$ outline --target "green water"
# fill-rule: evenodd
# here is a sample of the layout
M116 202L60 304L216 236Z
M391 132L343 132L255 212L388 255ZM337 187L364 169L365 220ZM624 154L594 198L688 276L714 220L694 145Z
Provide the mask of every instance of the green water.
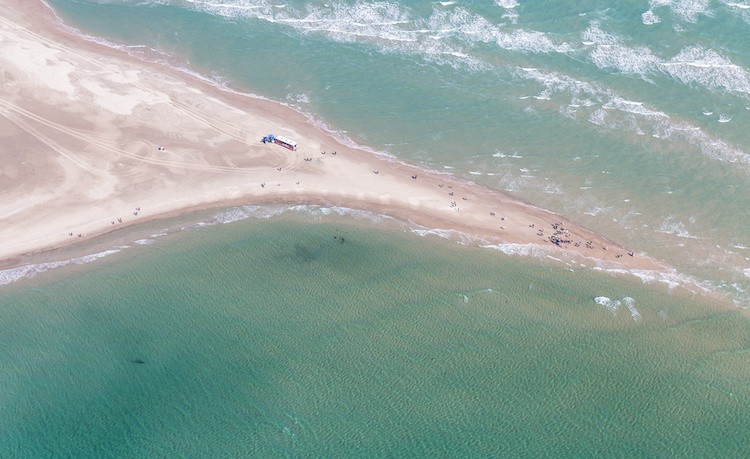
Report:
M546 456L745 457L750 449L750 321L739 312L723 310L711 296L695 297L603 272L567 270L542 258L522 258L430 237L420 238L394 222L306 209L274 217L236 210L187 218L205 222L244 221L196 229L190 221L157 222L51 258L74 261L52 271L45 258L27 260L35 267L0 273L0 457L139 457L148 456L311 457L469 457ZM750 289L750 167L750 18L746 1L468 1L458 2L305 0L271 3L260 0L48 0L65 22L136 54L199 73L222 84L294 105L348 141L498 189L566 216L628 246L664 260L711 291L728 294L738 308L748 307ZM91 255L109 250L120 251L95 261Z
M500 456L738 456L750 446L750 364L750 325L734 312L713 312L705 303L592 271L571 272L511 259L492 250L468 248L346 218L324 219L289 215L268 220L252 220L179 232L81 267L67 267L4 288L0 316L0 407L0 457L283 456L495 457ZM641 316L636 322L623 306L613 313L592 301L597 296L632 297Z

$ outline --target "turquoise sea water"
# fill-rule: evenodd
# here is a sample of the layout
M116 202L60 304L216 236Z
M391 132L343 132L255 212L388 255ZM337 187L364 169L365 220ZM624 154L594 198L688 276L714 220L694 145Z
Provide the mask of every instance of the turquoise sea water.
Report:
M72 253L63 267L0 286L0 407L0 456L201 455L312 456L506 456L510 455L743 456L750 447L750 326L742 313L713 310L711 299L680 296L663 285L591 271L574 272L536 258L520 259L435 238L421 238L395 222L349 212L247 208L190 217L194 221L162 222L98 243L86 258ZM84 33L194 71L225 85L295 105L349 141L509 192L674 265L680 275L731 297L738 309L750 305L750 155L750 3L713 0L543 2L539 1L351 2L224 0L49 0L61 18ZM22 273L0 273L0 282ZM35 265L27 274L53 267ZM196 221L228 224L195 226Z
M703 304L600 273L571 272L518 260L484 249L462 247L405 232L397 226L344 217L314 217L295 213L264 220L255 219L173 233L82 267L64 268L50 276L13 283L3 294L0 327L2 386L0 390L0 456L132 457L137 456L387 456L391 457L586 456L740 456L750 445L747 426L750 422L750 324L736 312L713 312ZM622 300L614 311L591 300L599 294Z

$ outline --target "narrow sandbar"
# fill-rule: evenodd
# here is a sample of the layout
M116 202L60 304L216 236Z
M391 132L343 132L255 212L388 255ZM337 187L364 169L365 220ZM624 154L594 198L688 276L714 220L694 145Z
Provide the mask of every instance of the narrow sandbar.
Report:
M664 270L664 264L624 247L570 221L495 190L342 144L329 133L313 125L303 114L275 102L223 90L193 76L84 39L63 27L47 7L36 1L9 0L0 20L0 131L3 147L0 151L0 268L22 265L25 256L81 242L124 227L165 216L228 205L274 203L336 205L384 214L424 228L453 230L478 237L482 244L534 244L592 267L599 264L630 269ZM300 144L297 152L259 141L270 132L292 138Z

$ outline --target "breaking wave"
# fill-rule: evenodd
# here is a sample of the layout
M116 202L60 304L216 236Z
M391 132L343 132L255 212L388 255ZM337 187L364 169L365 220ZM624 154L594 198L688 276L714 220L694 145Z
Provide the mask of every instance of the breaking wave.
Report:
M123 249L128 248L126 246L118 248L78 257L66 260L27 265L15 268L0 270L0 285L6 285L24 278L32 278L39 274L62 267L72 265L80 265L90 263L113 254L118 253Z
M636 75L651 83L650 77L664 74L681 83L688 85L697 85L713 91L720 90L744 96L750 95L750 72L716 51L698 46L690 46L683 49L671 58L665 59L654 54L647 46L629 45L623 37L603 31L597 22L593 22L581 35L582 42L589 47L589 58L598 68Z
M629 296L624 297L620 300L614 300L605 296L599 296L594 298L594 302L610 311L615 316L620 306L625 305L625 306L630 314L633 321L639 321L641 318L641 314L635 307L635 300Z
M515 73L521 78L540 83L542 89L537 98L545 100L554 100L560 104L559 110L562 115L576 120L587 121L612 131L627 132L660 140L681 143L688 149L698 148L704 156L717 160L750 166L750 155L740 148L707 134L702 128L687 121L674 120L667 114L649 107L646 103L628 100L610 89L597 83L584 81L567 75L531 68L518 68Z
M348 216L360 220L367 220L375 223L379 223L385 221L395 221L393 218L372 212L343 207L333 206L299 205L290 206L286 205L275 205L255 206L250 205L222 210L207 219L190 226L191 227L203 227L221 224L225 224L252 219L268 219L280 216L289 213L298 213L314 217L337 216Z
M489 70L492 66L482 58L474 56L470 51L475 43L493 43L503 50L534 53L569 52L573 49L570 44L550 37L547 33L517 28L508 29L507 24L493 22L480 15L472 13L454 2L437 2L428 16L420 16L409 8L394 2L369 2L359 1L352 3L337 1L322 4L310 3L297 8L286 6L282 8L262 0L239 0L223 2L203 0L186 0L174 3L198 11L231 19L249 19L262 20L290 28L300 33L321 35L334 42L366 44L385 54L398 54L417 55L431 62L476 70ZM495 3L505 11L502 18L514 23L518 17L515 8L519 4L513 0L500 0Z
M691 23L697 22L699 16L713 16L713 12L709 7L712 0L649 0L649 12L656 9L667 8L678 18L683 21Z

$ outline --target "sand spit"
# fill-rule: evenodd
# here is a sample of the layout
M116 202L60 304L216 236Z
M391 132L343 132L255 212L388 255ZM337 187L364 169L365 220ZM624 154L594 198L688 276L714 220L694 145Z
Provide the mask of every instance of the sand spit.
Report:
M476 236L484 244L529 244L579 258L583 266L605 265L627 269L662 270L663 264L625 248L567 220L495 190L343 145L328 133L311 124L305 116L281 104L226 91L164 65L145 62L126 53L82 39L61 26L43 3L11 0L0 18L0 135L3 139L0 159L0 268L20 266L24 256L78 243L129 225L200 209L247 204L312 204L360 209L391 216L421 228L445 229ZM259 140L270 131L296 140L300 146L295 152Z

